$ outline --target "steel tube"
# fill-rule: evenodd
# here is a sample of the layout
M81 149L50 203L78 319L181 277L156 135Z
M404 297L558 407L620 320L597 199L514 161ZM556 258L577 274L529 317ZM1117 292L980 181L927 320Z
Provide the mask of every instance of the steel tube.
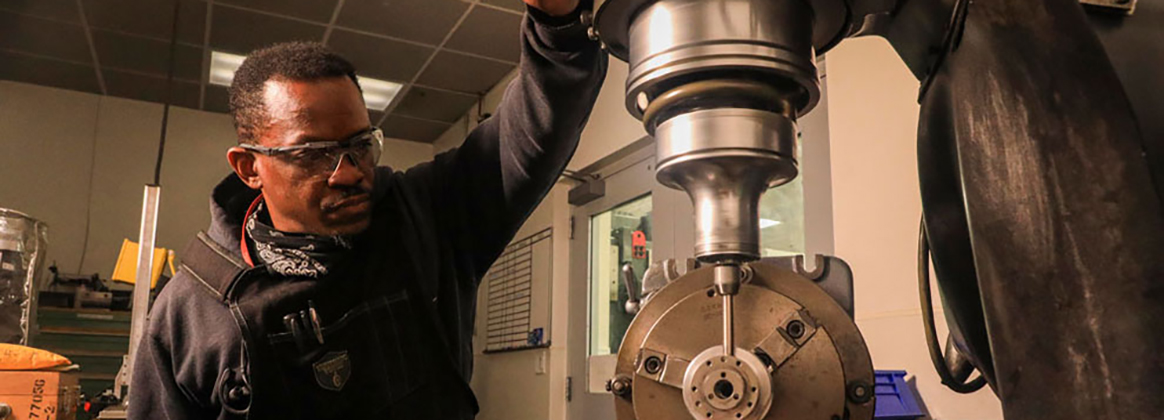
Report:
M138 256L133 294L131 321L130 342L125 364L118 376L118 382L124 381L123 385L130 386L129 380L132 376L133 364L141 338L145 334L152 278L152 269L154 262L154 249L156 241L157 216L160 199L161 186L156 185L146 185L144 189L141 222L139 232ZM120 386L115 386L115 393L120 394Z
M725 355L734 356L735 343L734 336L734 322L733 295L722 295L723 307L723 351Z
M734 296L738 293L741 286L741 270L739 265L728 263L715 265L714 278L715 292L722 297L722 312L723 354L731 356L735 355L734 324Z

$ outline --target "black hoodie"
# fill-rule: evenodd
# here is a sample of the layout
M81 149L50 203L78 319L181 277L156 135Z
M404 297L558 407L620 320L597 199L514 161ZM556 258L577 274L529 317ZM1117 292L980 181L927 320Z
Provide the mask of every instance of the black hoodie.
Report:
M436 407L434 411L376 409L380 417L439 418L472 418L477 406L467 385L472 372L471 338L474 326L476 291L481 278L559 176L575 150L606 71L606 58L596 43L589 40L576 14L556 19L531 9L522 25L520 73L507 89L497 112L470 133L463 145L403 173L377 167L372 226L361 241L373 243L382 255L359 253L345 264L382 271L378 278L408 279L400 293L413 295L412 305L428 305L429 312L417 309L408 323L392 327L411 329L413 341L389 343L439 366L425 371L429 390L413 386L370 397L388 399L387 404ZM237 384L255 380L237 376L264 355L245 345L241 311L229 295L261 295L266 279L224 294L213 286L229 283L232 279L200 279L189 266L183 268L160 294L150 313L149 327L140 344L133 371L129 419L190 419L261 418L267 407L237 407ZM212 223L205 235L223 254L224 260L239 262L241 226L247 207L257 195L232 174L217 186L211 196ZM275 404L291 407L309 403L258 384L252 384L256 404ZM301 417L351 415L341 410L329 413L300 413ZM382 299L391 313L395 299ZM343 283L343 279L325 278L318 281ZM323 308L324 318L338 319ZM265 333L281 332L272 325ZM440 349L449 357L434 356ZM418 398L441 399L422 403Z

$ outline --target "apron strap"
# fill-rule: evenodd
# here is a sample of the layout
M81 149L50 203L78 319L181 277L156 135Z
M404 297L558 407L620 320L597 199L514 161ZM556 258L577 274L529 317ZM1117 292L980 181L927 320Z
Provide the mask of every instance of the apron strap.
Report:
M220 299L225 301L229 291L247 268L244 262L231 255L230 251L213 241L203 232L199 232L194 239L189 242L182 254L182 261L180 270L186 270L198 281L211 290Z

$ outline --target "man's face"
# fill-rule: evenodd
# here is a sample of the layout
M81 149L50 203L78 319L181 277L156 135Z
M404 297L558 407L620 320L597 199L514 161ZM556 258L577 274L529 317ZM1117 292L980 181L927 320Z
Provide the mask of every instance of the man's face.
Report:
M340 164L324 170L309 170L297 164L293 156L284 155L266 156L255 153L255 169L275 228L283 231L334 235L358 233L368 227L370 218L374 163L360 163L346 157L342 158ZM313 81L272 80L265 83L264 98L269 125L259 131L258 145L269 147L282 147L314 142L341 141L369 128L370 122L363 100L355 84L347 76Z

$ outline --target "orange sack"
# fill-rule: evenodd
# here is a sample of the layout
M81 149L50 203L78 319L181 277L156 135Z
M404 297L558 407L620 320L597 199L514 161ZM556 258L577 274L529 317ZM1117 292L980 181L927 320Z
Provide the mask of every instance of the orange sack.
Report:
M0 370L36 370L71 365L72 363L65 357L49 351L34 348L20 345L0 343Z

